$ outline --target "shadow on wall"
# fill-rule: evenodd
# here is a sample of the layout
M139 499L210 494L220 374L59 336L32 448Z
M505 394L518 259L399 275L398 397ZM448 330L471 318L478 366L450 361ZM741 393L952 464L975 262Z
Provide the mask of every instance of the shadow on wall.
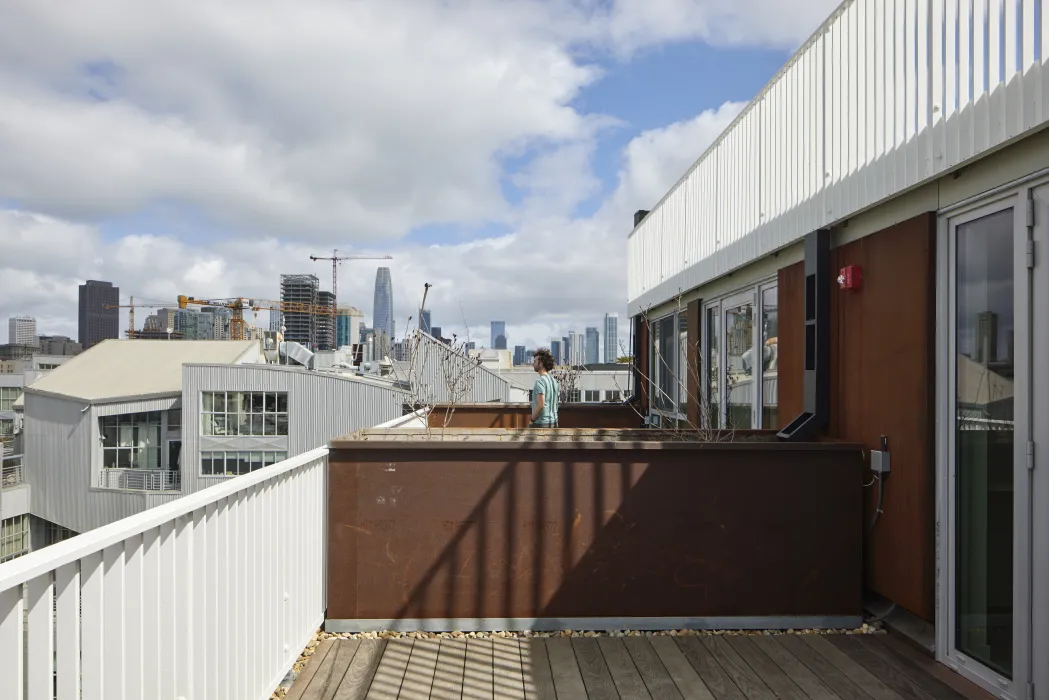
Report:
M494 628L520 626L562 628L574 618L603 618L613 629L630 623L623 618L857 617L861 614L862 550L862 455L856 446L833 444L788 445L763 442L704 444L623 442L619 431L600 431L588 442L549 443L536 431L514 434L518 440L465 445L450 441L382 442L381 436L334 443L329 464L329 620L356 621L365 628L432 620L432 626Z

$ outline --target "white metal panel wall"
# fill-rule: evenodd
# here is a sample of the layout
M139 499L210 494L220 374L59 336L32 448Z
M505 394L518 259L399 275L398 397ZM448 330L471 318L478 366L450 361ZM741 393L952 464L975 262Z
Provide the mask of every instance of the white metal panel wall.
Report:
M374 426L402 415L405 395L398 390L298 368L273 365L185 365L183 370L182 433L182 489L184 494L191 494L230 477L204 477L200 474L201 428L201 393L205 391L279 391L288 393L289 411L289 435L282 439L280 450L285 445L290 457L327 445L331 440L362 428ZM272 438L235 438L224 438L234 444L230 449L276 449ZM256 440L258 447L244 447L244 440ZM208 439L212 448L222 438Z
M140 512L146 508L146 497L142 494L91 489L92 461L100 451L98 436L98 411L125 412L134 410L142 404L113 404L84 410L85 404L75 401L29 393L25 395L24 450L24 464L31 489L31 513L80 533Z
M1043 125L1049 117L1049 12L1049 0L846 0L639 225L628 239L628 296L631 315L662 303L801 238L805 233L833 223L945 173Z
M0 565L0 698L18 700L56 697L60 700L130 700L140 698L213 698L253 700L268 699L323 620L326 597L326 523L327 449L322 448L90 532Z
M510 400L510 385L507 380L462 354L453 352L447 345L421 332L410 366L411 379L414 396L410 399L424 404L449 402L464 403L480 403L492 401L506 402Z

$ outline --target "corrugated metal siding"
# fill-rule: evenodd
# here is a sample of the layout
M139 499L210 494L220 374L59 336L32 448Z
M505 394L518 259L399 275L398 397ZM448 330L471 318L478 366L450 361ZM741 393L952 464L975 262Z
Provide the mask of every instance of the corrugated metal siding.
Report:
M488 369L477 364L474 359L452 351L449 346L421 333L410 370L415 401L423 404L442 403L479 403L493 401L510 401L511 384L506 379Z
M92 459L100 460L98 421L99 410L116 413L146 410L139 404L112 404L83 411L85 403L29 393L26 397L25 420L25 463L31 488L31 513L80 533L140 512L147 507L146 495L122 492L109 492L91 488Z
M192 493L224 480L229 477L201 477L200 472L200 452L202 448L218 449L228 444L228 449L266 450L287 449L289 457L326 445L333 439L365 427L372 427L402 415L406 396L400 391L336 376L276 365L188 365L184 367L182 416L183 432L182 455L182 486L184 494ZM201 394L205 391L288 391L289 411L288 437L248 437L214 438L201 436Z
M932 0L848 0L826 22L632 233L628 241L628 295L631 315L661 303L801 238L805 233L830 224L938 176L1044 124L1049 116L1049 17L1037 0ZM1035 5L1042 9L1040 23L1036 23Z

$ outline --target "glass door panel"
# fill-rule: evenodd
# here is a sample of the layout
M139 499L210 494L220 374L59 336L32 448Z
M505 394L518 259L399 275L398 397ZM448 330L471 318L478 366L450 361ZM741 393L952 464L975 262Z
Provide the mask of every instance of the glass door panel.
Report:
M736 299L725 301L725 339L726 411L727 427L734 429L749 429L753 427L755 377L760 376L761 360L755 356L754 341L754 319L755 311L753 294L747 294L746 300L740 301Z
M954 502L955 607L954 644L957 650L1007 678L1013 678L1014 443L1015 307L1015 234L1013 209L1006 209L954 227L955 270L954 321L955 370L953 400L954 422Z
M764 429L780 429L778 407L778 289L775 285L761 289L762 332L761 341L762 362L761 421L760 427Z

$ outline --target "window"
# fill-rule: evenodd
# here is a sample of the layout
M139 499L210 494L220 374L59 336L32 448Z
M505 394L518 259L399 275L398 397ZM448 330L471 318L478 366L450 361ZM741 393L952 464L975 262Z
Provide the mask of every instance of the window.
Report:
M0 411L9 411L13 410L13 404L18 399L22 392L22 387L0 387Z
M167 420L167 427L169 431L181 431L181 407L177 407L169 410Z
M584 402L600 402L600 390L584 390Z
M606 400L611 401L621 401L621 394L619 390L606 390Z
M14 429L14 423L12 419L0 419L0 437L9 437L13 435Z
M706 393L707 401L705 420L707 426L712 427L720 426L721 422L720 375L720 319L719 306L715 305L707 309L705 323L707 331L706 366L707 389Z
M566 396L565 403L576 402L580 402L581 398L581 391L578 389L571 389L566 391Z
M162 465L161 460L161 411L107 416L99 418L103 457L103 468L161 469Z
M5 562L17 558L29 552L29 516L25 514L0 521L0 562Z
M687 324L687 317L686 313L680 313L677 318L678 344L677 342L678 361L677 365L678 369L677 377L678 391L678 412L683 415L687 415L688 394L687 383L695 368L689 366L688 355Z
M778 289L774 286L762 289L761 300L762 328L761 335L763 366L761 395L762 399L761 426L765 428L779 428L778 395Z
M288 401L286 392L204 392L202 396L202 434L210 436L245 435L254 436L288 435Z
M702 373L705 414L703 418L708 425L742 429L758 428L774 429L779 427L778 396L778 292L776 284L758 285L708 304L703 315L705 345L702 355L705 366Z
M202 451L201 456L201 473L205 476L235 476L251 472L287 459L287 452L261 451Z
M671 314L653 323L651 327L653 336L652 369L650 375L653 387L653 402L656 409L662 411L676 411L679 379L677 369L678 346L676 329L677 325L677 314Z
M41 364L36 368L39 370L51 370L56 369L60 366L57 364Z

